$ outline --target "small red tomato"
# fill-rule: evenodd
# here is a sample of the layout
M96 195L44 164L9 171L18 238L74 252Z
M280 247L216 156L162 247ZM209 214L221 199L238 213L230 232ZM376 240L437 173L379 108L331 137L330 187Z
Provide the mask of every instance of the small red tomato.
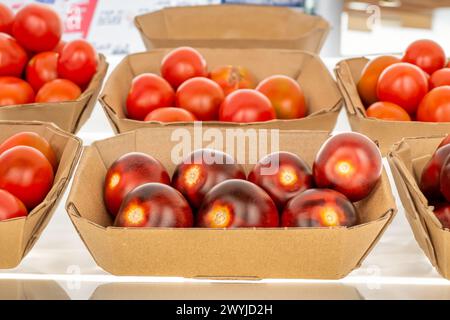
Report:
M242 123L268 121L275 119L276 115L275 111L269 99L264 95L258 91L250 89L241 89L233 92L226 97L221 106L219 112L219 120L230 122L238 122Z
M205 195L216 185L228 179L245 179L246 175L241 165L237 164L235 160L229 155L220 151L208 149L200 149L193 152L184 159L176 168L172 178L172 184L177 190L181 192L194 208L198 208L201 204Z
M403 62L407 62L416 65L422 69L422 70L431 75L435 71L444 67L447 60L445 53L441 46L432 40L418 40L410 44L407 49L402 59Z
M97 53L93 46L87 41L81 39L69 42L64 46L59 56L57 69L59 77L70 80L82 88L86 88L97 71Z
M177 88L185 81L191 78L198 77L207 77L207 65L205 60L201 54L195 49L188 47L179 47L169 52L163 59L161 65L161 76L168 81L173 88Z
M55 79L43 85L36 95L36 102L40 103L57 102L73 101L77 99L81 94L81 90L76 84L69 80L65 79Z
M127 97L126 104L127 114L129 118L142 121L151 112L159 108L169 107L173 107L175 99L175 93L173 89L167 81L156 74L149 73L145 73L135 77L132 81L130 90Z
M281 216L281 223L283 227L329 227L344 226L349 227L354 226L357 222L357 216L355 206L342 194L330 189L310 189L298 195L289 201Z
M428 200L439 200L443 197L440 191L440 176L442 168L446 160L450 155L450 145L446 145L439 148L433 155L429 161L425 166L422 172L420 183L420 189Z
M265 79L257 86L256 90L262 93L269 98L276 113L276 117L279 119L292 119L303 118L307 112L305 97L303 91L298 83L292 78L282 75L275 75Z
M370 106L366 111L368 117L371 117L384 120L393 121L411 121L411 117L404 109L397 105L393 103L387 102L376 102Z
M448 134L446 138L444 138L444 139L438 147L437 149L439 149L439 148L444 146L448 144L450 144L450 133L449 136Z
M311 170L307 164L298 156L292 153L286 152L275 152L264 157L258 162L249 174L248 180L254 183L264 189L274 201L279 209L282 210L288 201L292 198L306 190L312 188L314 183Z
M29 214L24 204L16 197L10 193L4 190L0 190L0 222L5 220L17 218L21 217L25 217Z
M58 78L57 67L58 53L52 52L42 52L32 57L27 66L26 71L26 80L33 88L37 92L45 83L49 82Z
M450 202L450 156L448 156L442 167L440 174L440 190L443 195L448 202Z
M44 200L51 188L53 183L54 175L53 169L50 163L47 159L41 152L34 148L26 146L16 146L4 152L0 156L0 189L4 189L12 194L22 201L26 207L30 210L34 208Z
M7 6L4 4L0 3L0 32L11 34L13 22L14 20L14 14L12 10Z
M434 122L450 122L450 86L443 86L432 89L429 93L428 92L425 96L419 106L417 113L417 121Z
M167 185L159 183L147 183L138 187L129 193L124 200L119 212L114 223L116 227L154 227L177 228L188 228L193 226L193 215L188 203L178 191Z
M57 45L61 38L63 27L62 22L58 14L49 6L36 3L32 3L24 6L16 14L12 28L12 34L23 47L29 51L36 52L50 51Z
M244 180L233 179L222 182L210 190L206 195L198 213L197 220L197 226L207 228L230 228L249 227L272 228L279 226L279 215L275 204L268 194L264 190L252 183Z
M437 206L436 207L434 213L439 220L443 226L445 228L450 229L450 204L448 203L444 203L446 204L441 204Z
M256 86L256 81L254 77L248 69L244 67L238 66L227 65L225 66L220 66L213 69L210 73L210 78L220 86L226 96L232 92L241 89L254 89Z
M14 38L5 33L0 33L0 76L4 76L21 77L23 71L27 62L28 58L27 54Z
M382 156L377 146L368 138L361 134L353 132L348 132L335 135L328 139L321 147L316 157L313 167L313 172L316 184L319 188L331 188L342 193L353 202L358 201L368 196L372 191L380 179L382 171Z
M377 88L377 95L380 101L384 101L391 102L400 106L411 115L415 113L422 99L428 91L428 80L423 71L416 66L408 63L397 63L386 68L379 77Z
M434 72L431 76L430 81L430 87L431 89L442 86L450 85L450 68L444 68Z
M224 95L223 91L219 85L210 79L202 77L195 77L186 81L179 86L176 93L176 106L187 110L193 114L199 120L205 121L212 120L217 120L220 106L224 99Z
M191 122L197 120L195 116L190 112L184 109L180 108L170 107L160 108L154 110L147 115L144 121L157 121L166 123L167 122Z
M110 214L116 216L119 210L123 200L127 194L137 187L146 183L154 182L170 184L170 177L163 165L159 161L152 157L142 153L132 152L122 156L113 163L107 172L104 184L104 202Z
M30 103L34 102L35 95L33 90L31 86L25 81L21 79L13 77L0 77L0 107L5 106L24 104Z

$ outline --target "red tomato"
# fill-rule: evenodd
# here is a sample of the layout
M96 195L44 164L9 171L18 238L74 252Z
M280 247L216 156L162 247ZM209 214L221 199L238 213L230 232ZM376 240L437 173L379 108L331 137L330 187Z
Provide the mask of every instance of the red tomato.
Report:
M0 107L5 106L21 104L25 104L34 102L35 95L33 90L31 86L25 81L21 79L13 77L0 77Z
M441 147L446 146L444 145L450 144L450 133L441 143L438 147L438 149Z
M449 203L445 203L437 206L436 207L434 213L439 220L443 226L445 228L450 229L450 205Z
M69 80L63 79L55 79L43 85L36 95L36 102L40 103L53 102L57 102L72 101L77 99L81 94L81 89L74 83Z
M68 43L64 46L58 60L58 73L59 77L70 80L82 88L87 87L97 70L97 53L91 44L84 40L80 39L81 40L75 40Z
M256 90L262 93L269 98L275 110L278 119L295 119L305 117L307 110L304 93L299 84L291 78L283 75L275 75L265 79L257 86Z
M207 65L205 60L201 54L195 49L188 47L180 47L169 52L163 59L161 65L161 74L175 89L188 79L196 77L207 77Z
M436 150L436 151L431 158L427 163L424 168L422 172L419 185L420 189L428 200L441 200L442 196L440 189L440 177L442 169L447 159L450 155L450 145L444 145Z
M221 87L224 92L225 96L234 91L240 89L254 89L256 86L256 81L254 77L246 67L226 65L228 66L221 66L217 67L210 72L210 76L211 80L215 81Z
M443 195L448 202L450 203L450 156L448 156L441 170L440 175L440 190Z
M442 86L449 85L450 85L450 68L444 68L434 72L431 76L430 81L430 87L431 89Z
M38 150L43 153L54 169L58 168L57 167L57 159L53 149L46 139L36 133L32 132L22 132L14 135L9 138L3 142L0 146L0 155L4 152L14 147L19 146L27 146L32 147Z
M393 121L411 121L411 117L404 109L397 105L393 103L387 102L376 102L370 106L366 111L368 117L378 118L379 119Z
M46 83L53 80L57 79L58 77L57 69L58 53L54 52L43 52L39 53L32 57L27 66L26 71L26 79L36 92Z
M128 94L126 103L127 115L130 118L136 120L144 120L149 113L158 108L171 107L174 105L175 97L175 93L173 89L167 81L156 74L149 73L145 73L135 77L132 81L130 90Z
M16 40L7 34L3 33L0 33L0 76L8 76L21 77L23 71L28 59L27 53L25 51L17 42Z
M224 93L220 86L215 82L207 78L201 77L195 77L186 81L179 86L176 93L176 106L187 110L193 114L199 120L205 121L212 120L217 120L220 106L224 99Z
M219 120L223 121L244 123L253 122L267 121L275 119L276 117L275 111L269 99L264 95L258 91L250 89L241 89L233 92L226 97L221 106L219 112Z
M26 5L17 12L12 28L12 34L24 48L32 52L37 52L50 51L57 45L61 38L63 27L62 22L58 14L49 6L32 2L31 4Z
M7 6L1 3L0 4L0 32L11 34L12 27L14 19L14 14L12 10Z
M62 40L59 41L59 42L51 51L58 53L60 56L61 54L63 49L67 43L66 41Z
M162 108L156 109L149 113L146 117L144 121L149 121L170 122L191 122L197 120L193 114L185 109L172 107L168 107L166 108Z
M418 40L410 44L407 49L402 59L403 62L407 62L416 65L422 69L422 70L431 75L435 71L444 67L447 60L445 53L441 46L432 40Z
M450 86L441 86L433 89L425 96L420 104L417 114L417 121L436 122L450 122Z
M421 69L414 65L406 63L397 63L386 68L379 77L377 88L377 94L380 101L385 101L394 103L401 107L411 115L415 113L421 100L428 91L428 80Z
M41 152L34 148L26 146L17 146L4 152L0 156L0 189L4 189L20 199L29 210L31 210L43 201L52 187L54 177L53 168L45 156Z
M10 193L4 190L0 190L0 221L22 217L25 217L29 214L24 204L16 197Z

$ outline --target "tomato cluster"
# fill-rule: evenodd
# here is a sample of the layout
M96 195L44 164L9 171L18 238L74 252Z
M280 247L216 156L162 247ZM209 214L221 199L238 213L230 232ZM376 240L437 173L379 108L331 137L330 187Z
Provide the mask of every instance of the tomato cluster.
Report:
M114 162L107 173L104 185L104 200L106 208L115 220L114 225L120 227L188 227L225 228L248 227L315 227L354 226L359 220L353 203L367 197L376 186L381 176L382 168L381 155L376 145L366 137L357 133L342 133L329 138L318 152L312 169L297 155L287 152L276 152L263 157L253 168L247 177L243 167L232 157L224 152L208 149L199 149L190 154L177 166L171 180L167 171L159 161L148 155L135 152L126 154Z
M401 59L391 56L380 56L370 61L363 70L357 86L360 97L366 108L367 116L384 120L407 121L414 120L428 122L450 122L450 70L444 50L436 42L429 40L419 40L410 44Z
M217 67L208 72L206 60L197 50L189 47L180 47L169 52L161 62L160 75L152 73L144 73L135 77L132 81L126 102L126 114L128 118L141 121L177 122L184 121L201 121L254 122L267 121L275 119L295 119L305 117L307 113L306 99L300 85L292 78L282 75L274 75L263 80L257 85L256 79L246 67L227 65Z
M27 216L29 212L41 203L45 198L53 185L54 173L58 165L56 156L52 148L46 139L35 133L31 132L23 132L12 136L0 145L0 221Z
M76 100L88 86L97 69L97 54L94 48L87 42L83 40L76 40L66 43L61 38L63 26L60 17L52 8L42 4L32 3L21 8L15 16L7 6L0 4L0 107L4 106L34 103L59 102Z
M437 217L441 222L445 228L450 228L450 135L444 139L425 166L420 179L420 189L429 201L431 205L435 206L435 213Z

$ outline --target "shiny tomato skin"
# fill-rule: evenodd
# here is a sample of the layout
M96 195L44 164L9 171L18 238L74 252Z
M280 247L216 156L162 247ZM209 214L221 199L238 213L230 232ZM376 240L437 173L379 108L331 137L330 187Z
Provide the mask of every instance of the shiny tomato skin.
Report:
M254 89L256 86L256 81L253 75L247 68L240 66L227 65L225 66L220 66L213 69L210 73L209 77L221 87L225 95L226 96L232 92L241 89Z
M442 167L440 174L440 190L445 199L450 203L450 156L448 156Z
M57 79L58 77L57 69L58 53L53 52L49 51L50 52L42 52L37 54L30 59L26 68L26 78L27 82L31 85L36 92L46 83L53 80Z
M434 213L441 223L444 228L450 229L450 203L444 203L436 206Z
M171 107L166 107L164 108L159 108L154 110L147 115L144 121L155 121L167 123L176 122L191 122L197 120L195 116L190 112L186 110L181 108Z
M36 52L51 51L58 43L60 41L63 30L62 22L58 14L49 6L36 3L32 3L24 6L16 14L12 28L12 34L25 49L32 52Z
M422 39L424 40L418 40L410 44L407 49L401 61L416 65L424 71L430 75L437 70L443 68L447 60L445 53L441 46L435 42L431 40Z
M442 199L442 194L440 190L440 179L441 171L447 159L450 155L450 145L445 145L445 146L438 148L431 158L425 166L422 172L419 185L420 189L428 200L438 200Z
M28 60L28 57L26 52L13 37L5 33L0 33L0 76L22 77L21 76Z
M450 85L450 68L444 68L439 70L438 70L433 73L430 78L430 89L431 89L442 86Z
M450 122L450 86L442 86L433 89L428 93L424 97L419 106L417 113L417 121L434 122Z
M258 91L250 89L240 89L233 92L226 97L221 106L219 112L219 121L244 123L253 122L259 122L272 120L276 118L276 113L269 99L264 95Z
M166 184L170 184L170 177L163 165L159 161L152 157L143 153L135 152L131 152L122 156L115 161L108 170L105 178L104 187L104 202L109 212L112 216L116 216L124 199L132 190L141 185L147 183L156 182Z
M58 41L60 42L50 51L58 53L60 56L61 54L63 49L67 43L66 41L62 40Z
M185 109L193 114L198 120L205 121L217 120L220 106L224 99L224 93L220 86L215 82L207 78L201 77L196 77L187 80L179 86L176 92L176 106Z
M274 75L265 79L258 84L256 90L262 93L269 98L276 113L276 117L279 119L296 119L305 117L307 113L307 108L304 94L302 89L298 83L292 78L282 75Z
M25 217L28 215L28 211L23 203L16 197L10 193L4 190L0 190L0 222L5 220L17 218L21 217Z
M313 169L313 173L317 187L333 189L343 194L353 202L361 200L369 195L377 184L381 177L382 169L382 157L377 145L364 135L353 132L339 133L331 137L323 144L318 153L314 162Z
M357 222L357 214L354 205L342 194L334 190L328 189L309 189L291 199L287 204L281 216L281 227L331 227L344 226L349 227L354 226Z
M422 99L428 91L428 80L423 71L416 66L408 63L397 63L386 68L382 73L379 78L377 86L377 95L380 101L384 101L391 102L400 106L411 115L415 113Z
M197 50L189 47L179 47L166 54L161 63L161 76L168 81L175 90L185 81L191 78L198 77L206 77L208 76L206 60L203 57Z
M13 22L14 20L14 14L12 10L7 6L4 4L0 3L0 32L11 34Z
M14 105L31 103L34 102L35 96L34 92L31 86L25 81L21 79L14 77L0 77L0 107Z
M4 152L0 155L0 189L4 189L12 194L22 201L27 208L31 210L41 203L45 198L51 189L53 184L54 174L53 168L48 160L41 152L34 148L26 146L16 146Z
M49 103L58 102L73 101L79 98L82 92L80 88L76 84L69 80L65 79L56 79L46 83L41 87L36 96L36 103Z
M256 185L245 180L235 179L227 180L217 185L207 193L197 215L196 224L198 227L209 228L248 228L252 227L267 228L274 228L279 226L279 215L275 204L268 194L262 189Z
M437 149L439 149L439 148L444 146L448 144L450 144L450 134L445 138L444 138L440 144Z
M132 81L126 102L126 109L128 118L141 121L145 119L147 115L158 108L173 107L175 102L175 93L173 89L167 81L158 75L150 73L145 73L135 77Z
M189 228L192 227L194 218L190 207L188 203L178 191L168 185L159 183L146 183L132 190L125 198L115 221L115 227L127 227L132 228L141 227Z
M381 102L376 102L369 107L366 111L368 117L371 117L384 120L393 121L411 121L411 117L404 109L397 105L393 103L387 102L383 102L379 101Z

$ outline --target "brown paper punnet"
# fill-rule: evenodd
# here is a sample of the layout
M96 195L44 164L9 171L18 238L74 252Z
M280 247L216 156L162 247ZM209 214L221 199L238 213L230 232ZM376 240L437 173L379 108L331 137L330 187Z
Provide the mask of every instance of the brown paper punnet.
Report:
M356 85L360 78L362 70L369 61L367 58L354 58L340 61L336 67L335 71L338 85L344 99L348 116L352 130L366 135L378 143L383 154L386 155L389 151L392 145L405 137L415 137L419 135L428 135L445 134L450 132L450 123L432 123L415 121L411 122L397 121L389 121L372 118L367 117L364 106L359 96Z
M306 50L310 52L319 53L324 43L330 28L328 22L321 17L308 15L290 8L267 6L235 5L228 5L224 6L204 6L167 8L154 12L135 17L135 24L140 33L147 50L184 46L215 48L274 48Z
M295 78L304 91L309 111L308 116L302 119L284 120L275 120L264 122L242 124L213 121L203 122L203 126L235 126L261 128L271 128L330 131L334 128L342 103L342 98L336 83L323 63L318 56L303 51L272 49L199 49L208 63L209 69L219 66L228 64L245 66L253 73L258 81L275 74L282 74ZM157 49L148 52L129 55L122 60L111 73L100 96L100 101L115 132L120 133L144 127L150 127L154 128L163 126L180 125L180 123L174 123L146 122L127 119L125 113L125 104L131 81L135 76L146 72L159 73L161 60L170 49Z
M0 142L19 132L29 131L38 133L48 140L55 152L59 163L58 169L55 173L54 185L43 202L30 212L28 217L8 220L0 222L0 269L7 269L16 267L27 253L30 251L49 221L60 200L72 174L81 153L82 147L81 140L70 134L63 131L52 124L36 122L24 122L0 121Z
M432 136L434 137L406 138L393 146L388 158L401 200L405 210L406 215L414 234L416 240L431 262L442 276L450 280L450 231L445 229L433 213L433 208L428 202L426 198L420 190L419 185L420 178L424 167L445 136Z
M53 103L33 103L29 104L0 107L0 120L33 121L52 122L62 129L69 132L77 133L90 116L95 105L105 77L108 65L104 56L100 54L99 58L97 71L89 85L79 98L73 101Z
M362 224L349 228L342 227L332 228L210 229L188 228L181 229L169 228L145 228L133 229L111 227L113 222L103 203L103 183L107 169L119 156L132 151L145 152L160 160L172 175L176 164L171 161L171 153L177 142L172 139L173 128L162 127L157 129L145 128L119 135L113 138L97 142L86 149L79 165L67 203L67 211L78 232L98 265L108 272L117 275L174 276L182 277L250 279L273 278L304 278L335 279L342 278L359 266L389 224L396 210L388 179L384 171L381 181L370 196L356 204ZM280 131L280 150L290 151L300 156L311 165L319 148L328 137L328 133L315 131ZM261 140L253 143L246 142L245 150L254 153ZM215 128L224 135L223 145L227 145L225 128ZM187 133L193 136L193 127L181 127ZM251 130L242 129L241 135L250 134ZM253 165L245 164L244 168L249 171ZM203 141L203 146L209 145Z

